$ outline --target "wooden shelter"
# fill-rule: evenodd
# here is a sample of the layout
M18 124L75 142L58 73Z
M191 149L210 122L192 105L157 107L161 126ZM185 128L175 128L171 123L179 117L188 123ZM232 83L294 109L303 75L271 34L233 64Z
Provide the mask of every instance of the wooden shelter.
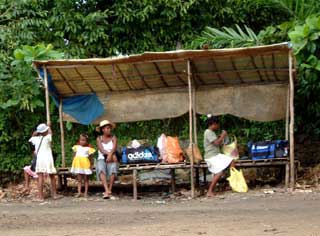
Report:
M63 120L78 122L72 117L63 113L62 101L67 97L86 94L96 94L103 105L105 110L104 114L92 122L97 123L104 118L117 122L125 122L176 117L189 111L189 139L191 145L197 143L197 136L195 115L212 113L216 115L229 114L253 120L268 121L286 119L286 137L290 142L290 187L294 187L294 91L295 66L291 46L287 43L245 48L205 50L186 50L163 52L147 52L138 55L113 57L102 59L77 59L34 61L34 65L38 70L43 69L46 98L47 120L50 121L49 104L48 74L50 74L54 85L59 95L60 102L59 111L60 117L62 156L62 166L65 166ZM194 195L194 164L191 158L191 188Z

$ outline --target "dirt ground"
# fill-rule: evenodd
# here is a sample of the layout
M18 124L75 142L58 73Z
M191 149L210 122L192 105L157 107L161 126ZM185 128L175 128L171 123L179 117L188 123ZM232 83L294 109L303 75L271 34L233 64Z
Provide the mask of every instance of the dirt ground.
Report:
M35 203L30 200L22 201L0 201L0 236L17 236L22 235L26 236L51 235L59 236L76 235L90 235L139 236L196 235L235 235L239 236L260 235L291 235L320 236L320 190L302 190L291 193L287 192L280 188L264 190L253 190L245 194L233 193L229 191L210 199L202 197L192 200L185 198L178 198L163 197L164 195L153 196L143 195L141 199L137 201L131 200L130 196L121 196L115 200L104 200L96 194L86 199L76 199L72 197L65 197L59 200L48 200L43 203Z

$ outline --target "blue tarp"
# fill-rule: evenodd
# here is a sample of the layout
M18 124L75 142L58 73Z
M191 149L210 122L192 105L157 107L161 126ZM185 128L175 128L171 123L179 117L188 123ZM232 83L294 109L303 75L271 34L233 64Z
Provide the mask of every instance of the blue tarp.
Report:
M62 98L62 108L63 112L71 116L75 119L82 124L87 125L91 123L104 113L104 109L103 105L100 101L96 94L91 94L87 95L79 95L68 97ZM50 94L53 98L57 106L59 106L59 94L53 83L50 73L46 76L48 77L48 86ZM42 67L40 70L40 76L44 79L44 73Z

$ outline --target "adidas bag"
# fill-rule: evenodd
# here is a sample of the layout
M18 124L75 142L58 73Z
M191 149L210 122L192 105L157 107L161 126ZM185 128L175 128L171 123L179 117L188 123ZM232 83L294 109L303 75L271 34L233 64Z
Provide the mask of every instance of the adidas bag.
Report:
M158 163L159 161L159 153L158 149L152 146L146 147L140 146L142 147L135 148L131 148L123 147L122 152L122 163L126 164L139 163Z

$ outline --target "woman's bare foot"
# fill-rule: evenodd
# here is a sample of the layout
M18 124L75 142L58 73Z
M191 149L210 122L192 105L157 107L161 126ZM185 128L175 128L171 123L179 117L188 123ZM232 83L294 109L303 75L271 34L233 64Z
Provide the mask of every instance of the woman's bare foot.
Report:
M81 197L81 193L77 193L76 195L75 193L75 198L80 198Z
M216 195L212 192L208 192L207 195L208 198L214 197Z
M52 198L55 200L57 200L63 198L63 195L55 194Z
M44 198L36 198L31 201L35 202L44 202L45 201Z
M29 195L30 193L30 189L26 188L24 188L21 193L23 195Z
M86 193L84 193L84 198L88 198L88 194Z

